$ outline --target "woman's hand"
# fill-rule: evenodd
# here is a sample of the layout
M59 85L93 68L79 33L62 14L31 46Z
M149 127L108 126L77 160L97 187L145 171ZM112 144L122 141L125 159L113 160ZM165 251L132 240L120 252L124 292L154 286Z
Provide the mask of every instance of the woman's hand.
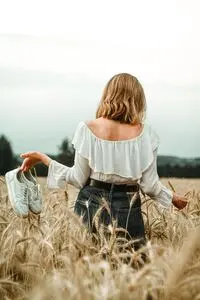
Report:
M187 201L186 197L180 196L174 193L173 196L172 203L176 208L181 209L182 209L187 205L188 201Z
M31 151L33 152L28 152L20 155L24 160L20 168L21 171L27 171L36 164L41 162L48 166L51 160L51 158L47 156L48 155L35 151Z

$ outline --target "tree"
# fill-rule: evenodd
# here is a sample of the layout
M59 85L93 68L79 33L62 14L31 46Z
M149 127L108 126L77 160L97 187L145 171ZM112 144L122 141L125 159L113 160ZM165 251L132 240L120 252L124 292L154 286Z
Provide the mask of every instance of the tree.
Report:
M70 167L73 166L74 160L74 150L72 146L72 145L66 137L62 142L60 146L59 147L59 152L57 158L57 160L61 163Z
M5 173L13 168L13 153L12 148L10 143L4 135L1 135L0 138L0 175L5 175Z

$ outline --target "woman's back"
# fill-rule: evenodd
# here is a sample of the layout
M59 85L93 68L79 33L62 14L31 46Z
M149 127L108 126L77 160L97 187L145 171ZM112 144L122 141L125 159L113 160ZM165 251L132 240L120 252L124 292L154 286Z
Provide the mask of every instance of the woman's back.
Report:
M100 118L86 122L86 123L88 127L95 136L100 139L111 141L120 141L132 139L137 137L142 133L143 129L143 125L141 124L133 125L120 123L112 120L107 119L100 117Z

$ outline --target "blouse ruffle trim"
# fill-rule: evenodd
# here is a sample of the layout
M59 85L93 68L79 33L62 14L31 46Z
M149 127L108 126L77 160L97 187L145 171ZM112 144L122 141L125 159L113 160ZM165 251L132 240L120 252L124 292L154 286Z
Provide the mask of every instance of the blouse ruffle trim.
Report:
M159 144L159 139L156 133L149 125L145 124L142 133L137 137L132 139L120 141L112 141L104 140L95 136L89 128L84 122L80 122L76 130L72 143L77 152L81 155L88 160L90 168L95 172L106 174L115 174L124 177L135 179L141 178L142 174L152 163L154 159L154 155L153 152L158 148Z

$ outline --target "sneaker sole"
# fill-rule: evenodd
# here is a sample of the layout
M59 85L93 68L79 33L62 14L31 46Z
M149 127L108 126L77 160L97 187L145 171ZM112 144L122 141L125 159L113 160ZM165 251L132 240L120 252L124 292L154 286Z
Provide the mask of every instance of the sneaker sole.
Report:
M38 215L42 212L41 211L39 212L35 212L32 210L31 210L30 206L29 208L30 212L36 215Z
M7 188L8 193L8 197L10 201L12 207L17 216L24 218L27 218L28 217L28 213L27 215L19 214L15 209L14 203L13 200L12 193L9 186L9 179L7 174L6 173L5 177Z

